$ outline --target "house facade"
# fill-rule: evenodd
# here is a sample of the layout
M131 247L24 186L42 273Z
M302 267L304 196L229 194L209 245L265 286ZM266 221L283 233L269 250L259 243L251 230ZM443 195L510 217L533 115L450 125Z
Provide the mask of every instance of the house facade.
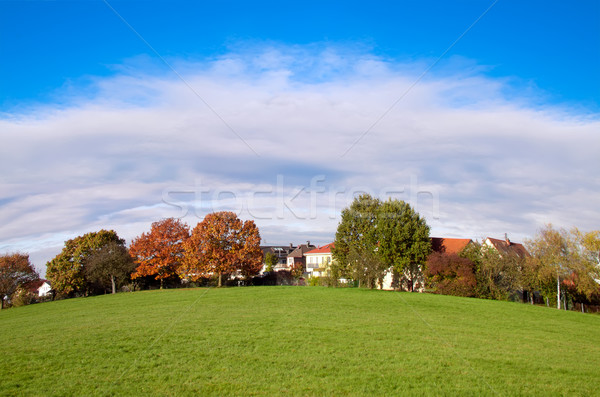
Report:
M306 273L306 259L304 254L316 248L317 247L309 243L311 242L307 240L307 244L301 244L288 254L287 259L287 268L291 269L295 266L302 266L303 273Z
M260 272L263 273L266 271L266 265L264 259L269 252L277 257L277 263L273 269L274 271L285 270L290 270L287 261L288 255L296 249L291 242L288 246L260 246L263 253L263 267Z
M334 243L330 243L320 247L316 248L309 251L304 254L306 262L306 272L308 276L317 277L322 277L327 275L328 269L331 264L333 260L332 253L332 248L334 247Z
M39 297L45 297L51 295L51 286L48 280L42 279L27 283L24 287L27 291L34 294Z

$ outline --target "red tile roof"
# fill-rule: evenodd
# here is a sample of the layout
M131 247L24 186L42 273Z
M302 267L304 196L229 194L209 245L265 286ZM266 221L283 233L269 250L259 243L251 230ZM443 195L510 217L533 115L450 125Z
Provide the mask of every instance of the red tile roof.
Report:
M431 237L432 244L432 248L434 252L453 254L458 254L473 240L469 239L449 238L445 238Z
M334 247L334 243L330 243L323 246L309 251L305 253L305 255L312 254L322 254L331 253L331 249Z
M507 254L512 255L510 254L516 255L523 258L530 256L530 255L523 245L518 243L514 243L509 240L504 240L489 238L489 236L486 240L490 241L494 248L498 250L500 254Z
M39 279L27 283L23 285L24 288L30 292L35 293L37 293L39 289L43 284L47 282L49 283L47 280L43 279Z

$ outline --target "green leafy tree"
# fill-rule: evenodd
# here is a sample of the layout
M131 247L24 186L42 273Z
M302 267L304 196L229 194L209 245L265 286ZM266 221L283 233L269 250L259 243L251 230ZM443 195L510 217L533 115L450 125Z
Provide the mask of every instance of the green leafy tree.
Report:
M362 262L371 263L375 269L392 267L396 274L401 275L405 280L409 290L414 290L416 283L422 276L422 269L431 250L431 242L429 238L429 228L424 219L408 204L403 201L389 199L385 203L366 194L360 196L354 200L350 207L342 211L342 218L338 226L333 254L335 260L332 266L332 276L337 277L351 277L358 274L355 267L362 257ZM377 264L372 260L375 255L379 259Z
M89 286L85 277L84 268L84 262L96 251L108 243L113 242L120 244L124 244L124 240L118 237L117 233L112 230L99 230L101 231L88 233L65 242L65 246L61 252L52 260L47 265L46 277L50 280L52 287L59 295L68 296L87 293Z
M481 248L481 255L476 272L477 286L477 296L481 298L500 300L508 300L513 293L520 289L520 272L523 259L515 255L502 255L494 248L483 245Z
M356 248L352 247L348 256L348 265L351 278L359 282L359 287L366 287L372 289L377 287L377 283L382 284L385 273L388 267L380 258L376 251L365 249Z
M135 271L136 266L128 250L123 243L111 241L92 253L84 262L84 267L86 278L91 282L103 289L111 288L112 294L116 294L116 288L121 285L126 281L130 280L130 275Z
M406 202L390 199L382 204L378 213L376 224L376 233L378 244L378 253L381 259L387 266L391 266L399 275L404 276L409 290L413 292L417 281L422 277L422 271L428 256L431 252L431 241L429 237L430 229L425 220Z
M18 253L13 253L11 254L5 254L0 256L0 309L4 308L4 302L5 298L13 296L18 289L27 283L39 279L39 275L30 262L28 254Z
M341 220L336 231L335 242L332 252L333 258L335 259L331 267L332 273L335 277L350 277L352 270L349 265L349 256L351 251L366 253L374 251L377 243L376 228L377 217L381 206L381 201L367 194L364 194L354 199L350 207L343 209L341 215Z
M278 258L275 254L271 252L267 252L267 253L264 258L265 266L265 271L267 272L271 272L277 264L278 262Z

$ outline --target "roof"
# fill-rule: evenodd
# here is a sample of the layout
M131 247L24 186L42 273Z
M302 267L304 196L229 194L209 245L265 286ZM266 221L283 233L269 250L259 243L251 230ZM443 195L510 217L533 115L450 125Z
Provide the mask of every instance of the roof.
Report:
M285 256L290 252L294 250L294 247L290 245L286 245L288 246L262 246L260 247L263 253L263 255L265 255L270 252L279 256Z
M316 248L314 249L305 253L305 255L316 254L327 254L331 253L331 249L334 247L334 243L330 243L318 248Z
M304 253L305 253L316 248L314 245L301 244L298 247L288 254L288 257L299 257L299 258L303 257Z
M432 248L434 252L453 254L459 254L468 244L472 242L472 239L450 238L446 238L432 237L431 240L432 244Z
M45 283L49 283L47 284L50 285L49 281L44 279L38 279L40 280L35 280L27 283L22 286L30 292L38 292L39 288Z
M489 241L496 250L501 254L516 255L520 257L529 257L530 255L522 244L516 243L511 242L508 238L504 240L491 238L489 236L485 241Z

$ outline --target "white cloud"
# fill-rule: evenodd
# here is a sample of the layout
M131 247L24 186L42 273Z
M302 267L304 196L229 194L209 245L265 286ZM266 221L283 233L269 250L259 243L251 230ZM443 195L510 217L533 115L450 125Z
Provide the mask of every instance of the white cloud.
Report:
M324 242L333 238L340 210L351 201L352 193L362 189L383 196L394 190L397 197L416 202L437 235L479 237L507 232L519 239L532 234L545 222L594 229L600 195L600 160L595 152L600 145L600 121L566 107L531 102L531 91L526 98L504 98L507 81L489 78L471 65L469 72L431 72L402 98L417 78L423 63L405 63L383 60L359 49L275 46L240 50L206 62L173 61L186 83L171 73L134 75L132 71L95 81L94 90L82 89L85 95L67 98L66 105L47 104L1 118L0 181L0 250L26 249L42 263L59 250L64 239L102 228L114 228L123 237L131 239L162 217L182 215L183 209L162 202L184 201L188 223L195 224L206 211L227 208L241 211L242 218L254 215L266 241L286 243L308 240ZM325 178L314 186L320 193L310 194L311 180L320 174ZM198 186L209 191L198 197ZM306 188L292 201L298 187Z

